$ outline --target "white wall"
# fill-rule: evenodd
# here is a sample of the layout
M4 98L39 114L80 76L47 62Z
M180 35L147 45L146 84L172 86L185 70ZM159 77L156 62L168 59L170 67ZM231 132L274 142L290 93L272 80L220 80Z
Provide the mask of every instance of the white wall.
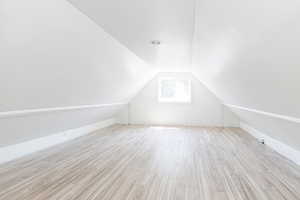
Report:
M147 84L132 100L129 105L129 113L127 114L128 110L125 109L121 115L126 124L126 117L129 116L129 123L134 124L144 124L167 125L183 125L206 126L223 126L223 122L227 126L239 126L239 120L226 107L225 110L221 102L203 85L190 73L159 73L156 77ZM192 99L191 103L162 103L158 102L158 85L159 77L169 77L190 79L192 88Z
M260 131L266 135L272 137L272 138L290 146L291 147L299 151L300 151L300 133L299 135L300 127L300 123L296 123L288 120L284 120L279 118L273 117L266 115L257 113L235 108L231 109L240 117L241 121L242 121Z
M300 60L299 56L300 46L299 33L300 35L300 27L298 23L300 15L300 1L294 0L280 0L276 1L268 0L231 0L227 1L209 0L197 0L197 10L194 45L193 68L194 73L217 94L226 103L300 118L300 92L300 81L299 77L300 71Z
M106 33L97 25L66 1L62 0L29 0L25 1L11 0L0 0L0 107L0 112L29 109L113 103L126 102L139 90L154 73L148 65ZM112 106L104 109L86 109L78 111L69 111L28 115L20 117L0 118L0 146L11 144L51 134L51 133L81 126L113 116L118 110L120 106Z
M225 103L277 114L300 118L300 77L300 59L299 55L300 49L300 28L299 24L300 12L300 1L294 0L279 0L275 1L269 0L230 0L226 1L210 0L197 0L197 8L194 43L193 70L196 76L204 82ZM255 128L295 148L300 146L300 142L297 135L300 131L299 125L280 120L266 115L260 115L254 114L250 111L236 111L239 117Z

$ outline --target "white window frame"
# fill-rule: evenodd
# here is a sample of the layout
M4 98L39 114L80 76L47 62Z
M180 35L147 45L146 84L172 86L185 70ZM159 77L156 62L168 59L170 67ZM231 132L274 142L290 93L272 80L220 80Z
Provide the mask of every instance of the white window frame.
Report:
M158 81L158 98L157 98L159 103L183 103L187 104L191 103L192 99L191 89L192 90L191 80L186 78L182 78L168 77L160 77ZM187 81L188 83L188 99L187 101L177 100L165 98L162 97L162 89L161 91L162 85L162 81L165 81L163 80L168 80L183 81Z

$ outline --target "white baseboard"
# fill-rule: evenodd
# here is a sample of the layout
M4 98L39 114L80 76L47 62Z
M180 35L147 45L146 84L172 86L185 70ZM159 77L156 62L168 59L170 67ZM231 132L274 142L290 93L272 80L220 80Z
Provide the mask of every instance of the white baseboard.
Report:
M275 139L274 139L243 122L240 123L240 128L247 132L259 140L264 139L265 144L267 145L277 152L282 155L299 165L300 165L300 152L285 144Z
M110 126L116 123L116 120L112 118L107 120L81 127L80 128L72 129L58 133L50 135L45 137L39 138L21 143L0 148L0 164L11 161L13 160L24 156L50 147L58 144L66 142L84 135L92 132L96 130Z

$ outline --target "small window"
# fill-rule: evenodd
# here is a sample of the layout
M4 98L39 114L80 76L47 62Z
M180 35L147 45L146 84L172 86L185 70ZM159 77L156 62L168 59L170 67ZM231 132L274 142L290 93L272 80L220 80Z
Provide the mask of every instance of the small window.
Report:
M158 101L161 102L187 103L191 102L191 81L186 79L166 78L160 78L159 80L158 97Z

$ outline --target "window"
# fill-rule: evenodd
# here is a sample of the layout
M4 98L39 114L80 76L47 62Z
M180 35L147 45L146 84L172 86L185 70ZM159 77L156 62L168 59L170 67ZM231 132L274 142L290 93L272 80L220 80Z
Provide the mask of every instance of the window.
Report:
M166 78L160 78L159 80L158 97L158 101L161 102L170 102L187 103L191 102L191 81L186 79Z

